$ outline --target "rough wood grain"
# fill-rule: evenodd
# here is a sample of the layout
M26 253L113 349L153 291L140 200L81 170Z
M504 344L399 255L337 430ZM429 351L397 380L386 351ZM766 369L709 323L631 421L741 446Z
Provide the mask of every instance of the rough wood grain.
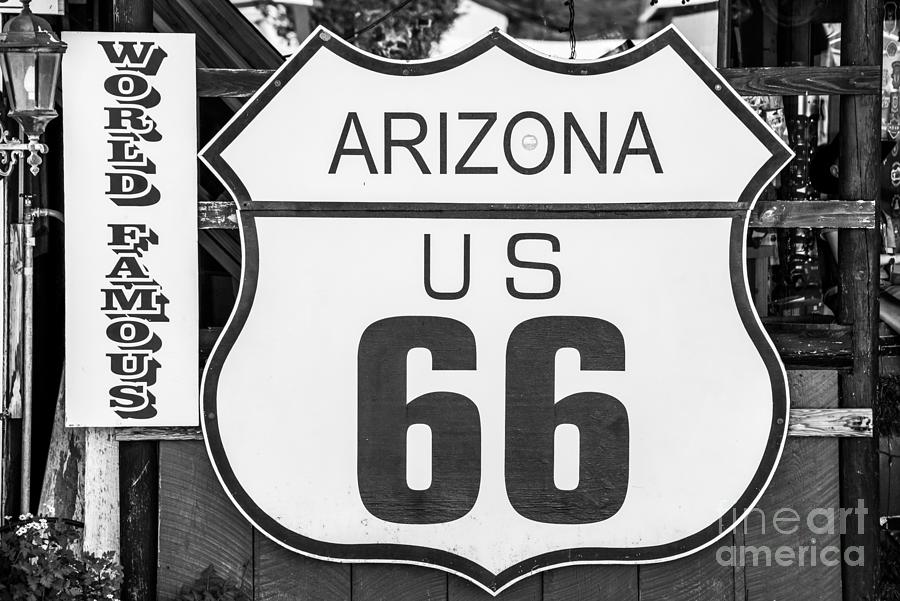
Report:
M872 411L868 409L827 408L801 409L791 408L788 436L805 437L872 437ZM116 429L116 439L120 441L165 440L175 441L180 440L202 440L203 436L200 427L132 427Z
M235 204L230 201L200 201L198 204L198 225L200 229L237 229L238 225Z
M857 67L776 67L738 68L719 69L720 73L739 94L747 96L772 95L796 95L813 94L860 95L880 93L880 68L875 66ZM197 80L197 89L199 97L247 97L253 95L275 71L270 69L198 69Z
M46 465L44 473L38 510L39 515L71 519L84 522L85 435L84 428L65 428L65 401L63 376L60 384Z
M18 419L22 418L23 396L23 386L22 382L23 364L22 332L23 328L24 288L23 272L24 268L23 224L14 224L9 226L8 254L9 258L7 277L7 313L8 317L7 334L7 352L6 397L7 401L6 408L11 418Z
M759 201L750 216L750 227L781 228L806 227L821 228L874 228L876 219L873 201L810 201L806 202L784 201ZM198 205L198 225L200 229L238 229L235 203L228 201L200 201Z
M200 97L227 97L238 98L252 96L266 81L275 71L271 69L211 69L199 68L197 72L197 92Z
M814 324L776 321L765 319L764 325L783 361L788 369L833 369L850 367L852 359L852 347L853 329L845 325L829 324Z
M881 74L880 67L874 66L795 67L764 67L719 69L720 73L739 94L746 96L773 95L805 95L809 94L832 95L853 95L880 94L881 90L880 78Z
M156 598L157 560L159 468L158 443L154 441L134 441L119 444L120 470L120 504L121 562L124 573L123 591L125 601L139 601Z
M579 601L592 600L639 601L638 582L638 566L572 566L550 570L543 573L543 601Z
M153 440L178 441L203 440L201 429L198 427L126 427L116 429L116 438L119 442L134 441L142 441Z
M447 601L447 574L437 570L421 567L396 564L353 564L351 571L352 587L350 600L355 601Z
M239 513L223 491L214 473L202 443L191 441L168 441L160 443L159 531L157 592L160 599L174 599L183 585L191 585L209 565L213 565L218 574L237 583L243 583L248 589L252 587L252 527Z
M498 595L494 596L466 580L452 575L448 575L447 592L447 601L542 601L542 573L529 577L513 585Z
M351 568L349 564L342 564L309 558L290 551L273 542L259 532L254 532L254 588L256 601L343 601L351 600Z
M715 556L722 545L721 541L692 555L666 563L642 565L639 570L640 601L734 601L734 569L730 566L720 565Z
M841 409L837 408L805 409L792 408L787 436L833 438L845 437L855 438L872 436L872 409ZM203 432L197 427L186 426L149 428L137 427L116 429L116 438L119 442L141 440L203 440Z
M880 236L874 230L840 230L838 252L840 299L839 322L854 325L852 372L841 376L841 407L872 407L877 385L878 359L877 337ZM879 512L878 440L874 437L870 439L845 439L840 442L841 506L855 506L860 499L870 511L849 529L842 537L843 548L864 547L866 556L863 567L842 563L843 598L848 601L875 597L879 573ZM840 129L839 188L841 196L878 201L881 190L881 135L880 131L881 93L843 98L840 107ZM882 31L885 3L871 0L846 3L842 22L841 63L848 66L881 65L883 40Z
M3 438L2 459L9 466L18 465L21 459L22 434L21 419L11 420L3 420L4 433ZM3 500L2 515L18 515L21 511L19 494L20 486L19 470L6 468L3 472L3 481L2 486L4 493Z
M84 522L84 550L98 555L112 550L118 560L120 543L119 500L119 465L118 446L113 428L86 428L85 433Z
M790 417L789 436L800 437L873 437L872 409L792 409Z
M783 228L807 227L812 228L874 228L876 223L875 206L873 201L759 201L750 215L750 227Z
M790 599L794 601L833 601L841 598L841 569L839 565L824 565L817 556L817 565L811 566L807 549L805 565L778 565L774 552L785 546L799 555L801 546L810 547L814 544L820 550L830 545L840 546L840 535L835 532L819 533L818 525L825 523L825 518L814 514L814 509L835 510L839 507L838 460L838 441L823 439L788 439L774 478L758 506L738 528L744 537L745 581L747 599ZM792 412L834 406L837 402L837 373L824 371L789 372ZM772 553L771 562L765 562L765 549ZM807 520L812 513L814 529L809 528ZM754 553L758 553L758 565L753 565ZM777 514L779 519L777 531L773 520ZM795 523L793 511L799 518Z

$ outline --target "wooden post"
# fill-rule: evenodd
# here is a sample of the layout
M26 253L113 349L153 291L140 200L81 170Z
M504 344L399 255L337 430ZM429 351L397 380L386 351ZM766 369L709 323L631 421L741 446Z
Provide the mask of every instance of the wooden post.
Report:
M878 266L879 244L877 230L844 230L839 232L839 254L841 297L840 322L854 326L852 373L840 376L841 407L871 407L875 397L877 381ZM855 513L842 540L844 549L857 546L864 548L864 565L856 567L842 561L843 600L875 599L879 571L878 440L874 437L870 439L842 440L840 444L841 478L841 506L850 509L861 503L867 511L863 517ZM877 199L879 194L880 156L880 95L842 96L840 116L841 152L839 168L841 194L861 199ZM880 1L845 2L842 29L842 65L879 65L881 61L883 5Z
M158 443L154 441L115 443L118 465L116 490L118 514L112 517L119 528L121 555L121 563L124 570L123 599L129 601L156 600L159 473L159 460ZM101 5L112 30L119 32L153 32L153 0L103 0Z
M117 479L119 463L118 448L114 428L88 428L85 433L84 533L83 548L85 552L98 555L112 550L118 559L120 548L120 527L118 515L119 501L119 489Z
M5 413L2 458L6 466L19 465L21 460L22 374L22 314L24 295L23 271L24 239L24 232L22 224L11 224L7 228L6 269L6 282L5 289L7 303L5 309L6 318L5 379L4 409ZM19 515L19 504L20 470L8 468L4 471L0 485L3 499L2 515Z
M718 30L717 53L717 67L720 69L730 67L731 41L731 35L732 31L731 26L732 21L731 12L731 0L720 0L718 6Z

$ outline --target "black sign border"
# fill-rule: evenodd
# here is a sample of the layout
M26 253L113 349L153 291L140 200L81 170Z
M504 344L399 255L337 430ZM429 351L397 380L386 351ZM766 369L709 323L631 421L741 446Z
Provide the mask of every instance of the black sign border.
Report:
M674 29L668 28L630 52L595 63L567 63L537 55L496 31L457 54L439 60L417 63L388 62L356 50L320 27L298 53L276 73L239 114L200 154L236 198L244 249L243 275L240 296L228 325L216 345L204 372L202 399L202 423L209 454L221 482L239 509L266 535L288 548L320 558L340 561L399 562L434 566L468 577L495 594L518 579L552 567L575 563L651 563L682 556L706 547L732 529L757 500L773 474L787 434L788 398L785 373L779 358L756 317L747 290L744 275L744 239L749 211L762 189L792 157L790 153ZM591 547L560 550L529 558L495 574L473 561L442 550L403 544L337 544L314 540L286 528L263 511L244 490L229 464L218 428L216 394L221 369L252 308L259 271L259 254L256 220L264 218L317 217L339 218L356 217L383 218L398 216L420 218L526 218L545 219L730 217L732 221L729 257L733 295L745 329L764 360L772 385L773 409L769 438L761 464L744 494L722 517L697 533L669 544L642 548ZM657 205L600 204L590 205L528 205L502 204L482 205L406 203L392 205L363 203L253 202L244 186L221 156L224 150L315 53L324 48L357 65L388 75L416 76L437 73L463 64L495 47L532 66L552 72L579 75L604 73L626 68L667 47L671 47L770 151L772 156L749 181L737 202L697 203L664 203Z

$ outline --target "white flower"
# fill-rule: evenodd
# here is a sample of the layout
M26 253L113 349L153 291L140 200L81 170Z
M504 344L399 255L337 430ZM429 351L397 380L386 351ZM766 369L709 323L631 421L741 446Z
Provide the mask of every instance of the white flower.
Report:
M40 519L39 522L38 522L41 528L46 528L48 524L47 520L45 519Z
M27 532L27 528L23 527L20 528L16 530L16 534L17 536L21 536Z
M36 557L32 557L30 558L30 562L32 565L36 565L38 561L38 558Z

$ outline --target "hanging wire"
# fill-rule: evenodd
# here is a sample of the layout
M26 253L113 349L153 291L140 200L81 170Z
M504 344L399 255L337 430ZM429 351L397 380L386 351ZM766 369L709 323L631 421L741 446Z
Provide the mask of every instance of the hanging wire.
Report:
M575 30L575 0L567 0L563 3L569 8L569 19L568 28L570 47L570 60L574 60L576 57L576 44L577 42Z
M370 23L365 26L361 29L356 31L347 38L348 41L352 40L373 28L388 18L401 10L411 3L414 0L405 0L398 5Z

